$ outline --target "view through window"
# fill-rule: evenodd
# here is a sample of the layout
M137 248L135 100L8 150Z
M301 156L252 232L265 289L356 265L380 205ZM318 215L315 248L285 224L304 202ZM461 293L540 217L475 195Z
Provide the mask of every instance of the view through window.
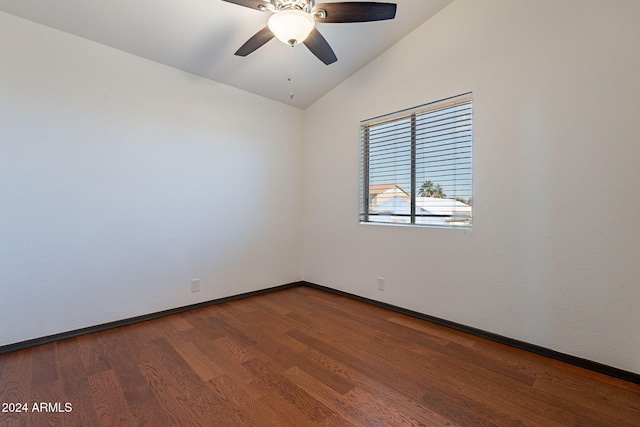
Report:
M361 167L360 222L387 223L470 228L472 223L472 96L466 94L361 122Z

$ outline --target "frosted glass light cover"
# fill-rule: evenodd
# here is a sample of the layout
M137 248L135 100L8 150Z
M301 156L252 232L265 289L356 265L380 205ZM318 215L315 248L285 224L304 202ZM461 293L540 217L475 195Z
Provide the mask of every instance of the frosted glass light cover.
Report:
M313 29L315 25L315 21L312 16L307 13L300 10L281 10L270 17L268 24L269 28L279 40L286 44L296 44L304 41Z

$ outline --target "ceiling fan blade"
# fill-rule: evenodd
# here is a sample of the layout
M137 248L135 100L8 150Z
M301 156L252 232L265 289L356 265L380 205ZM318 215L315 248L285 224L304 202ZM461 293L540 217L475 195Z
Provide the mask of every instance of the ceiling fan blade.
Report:
M275 36L267 26L262 29L253 36L238 49L235 53L235 55L244 57L253 52L262 46L275 37Z
M304 42L303 42L312 53L325 64L328 65L337 61L337 57L330 46L326 40L316 28L314 28Z
M263 11L268 11L271 4L267 2L259 0L221 0L223 1L250 8Z
M325 16L316 17L316 21L320 23L343 23L376 21L394 19L395 17L397 5L392 3L366 2L338 2L334 3L321 3L314 6L312 11L324 11Z

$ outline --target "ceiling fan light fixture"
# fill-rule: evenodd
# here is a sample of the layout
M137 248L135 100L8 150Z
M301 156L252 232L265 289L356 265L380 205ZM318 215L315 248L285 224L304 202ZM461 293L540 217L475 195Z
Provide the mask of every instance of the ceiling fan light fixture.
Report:
M294 45L303 42L311 32L315 26L315 21L310 14L301 10L293 9L285 9L277 12L269 18L268 26L272 33L282 42L289 45Z

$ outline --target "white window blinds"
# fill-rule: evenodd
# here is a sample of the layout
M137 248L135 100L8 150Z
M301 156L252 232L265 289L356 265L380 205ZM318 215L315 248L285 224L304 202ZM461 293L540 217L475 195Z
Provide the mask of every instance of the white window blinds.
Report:
M470 93L361 122L361 165L360 222L389 223L470 228L472 221L472 98Z

